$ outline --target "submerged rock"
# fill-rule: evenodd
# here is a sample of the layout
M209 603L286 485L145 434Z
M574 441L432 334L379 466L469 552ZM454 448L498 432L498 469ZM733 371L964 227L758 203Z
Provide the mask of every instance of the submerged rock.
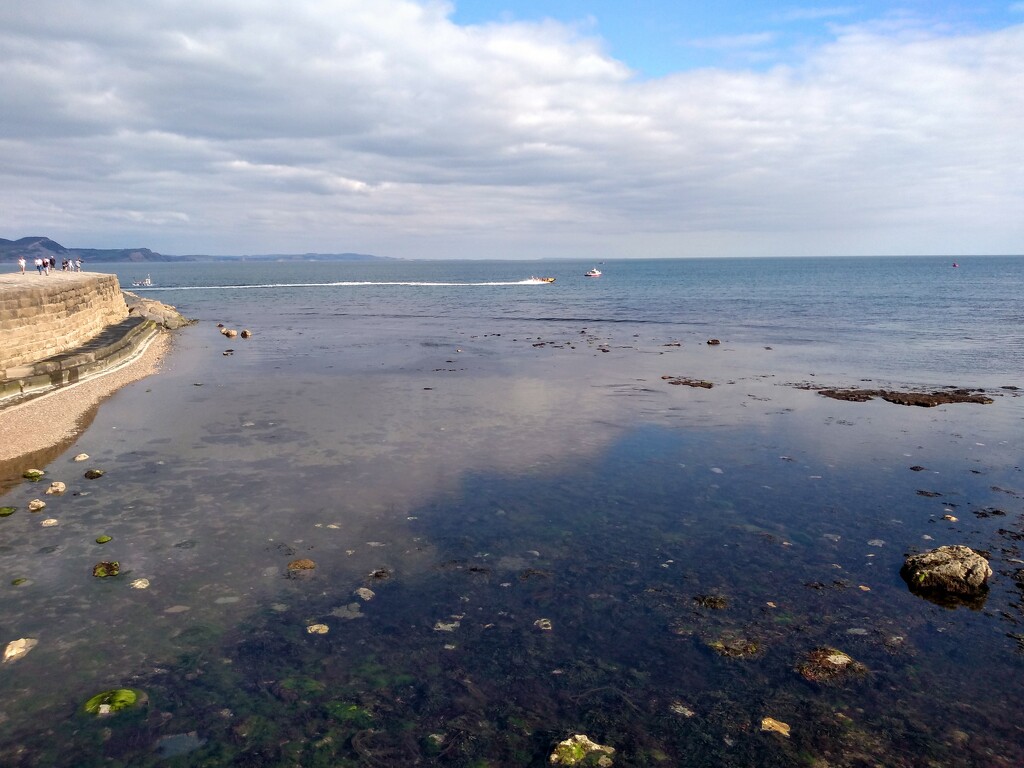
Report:
M81 453L76 455L73 459L74 462L80 462L88 460L91 457L86 453Z
M95 564L92 572L94 577L101 578L118 575L120 571L120 566L118 561L106 561Z
M812 682L828 684L838 684L867 675L867 667L856 661L846 653L831 647L820 647L810 651L796 669L804 678Z
M84 474L85 479L97 479L101 477L105 474L104 470L94 468L87 470Z
M961 545L950 545L907 557L900 573L911 591L925 595L976 598L984 596L987 592L987 582L993 572L986 559L968 547Z
M38 639L28 638L22 638L8 643L4 651L3 656L2 663L7 663L21 658L28 654L38 643Z
M98 694L89 699L84 706L84 710L88 713L101 716L111 714L145 702L145 696L132 689L113 689Z
M62 495L66 490L66 484L59 481L53 481L45 492L48 495Z
M766 717L762 719L761 726L761 730L765 732L776 732L789 739L791 729L790 725L770 717Z
M40 511L46 507L46 503L40 499L32 499L28 504L28 510L31 512L36 512Z
M549 760L552 764L572 766L599 766L603 768L613 765L612 755L616 751L613 747L597 744L586 735L576 734L558 744L552 753Z
M2 506L0 509L0 517L6 517L11 515L15 512L17 508L13 506Z
M45 473L44 471L37 469L29 469L24 471L22 477L32 482L38 482L42 478Z
M315 569L316 565L315 562L310 559L298 559L291 562L287 565L288 570L310 570Z

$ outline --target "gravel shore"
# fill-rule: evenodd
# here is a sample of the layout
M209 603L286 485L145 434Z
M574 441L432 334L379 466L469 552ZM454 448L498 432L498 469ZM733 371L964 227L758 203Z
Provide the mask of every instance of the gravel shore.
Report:
M120 388L156 372L170 344L170 334L160 332L149 344L141 354L122 366L82 382L62 387L39 397L0 410L0 461L6 461L53 446L74 435L80 428L83 416ZM60 408L47 407L52 396L61 396ZM74 397L65 397L70 389L74 389Z

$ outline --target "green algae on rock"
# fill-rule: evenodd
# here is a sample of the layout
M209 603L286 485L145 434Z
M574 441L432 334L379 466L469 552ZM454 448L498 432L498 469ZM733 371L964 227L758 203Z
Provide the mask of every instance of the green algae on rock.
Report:
M11 515L16 511L17 507L11 506L4 506L0 508L0 517L7 517Z
M84 474L85 479L97 479L101 477L105 474L104 470L94 468L87 470Z
M557 765L580 766L599 766L604 767L614 765L611 756L615 752L614 748L598 744L585 735L576 734L558 744L550 756L550 762Z
M138 692L132 689L113 689L98 694L89 699L84 706L84 710L88 713L98 715L108 715L132 707L139 701L140 696Z
M37 469L29 469L24 471L22 475L23 478L32 482L37 482L44 476L45 472L41 470Z
M99 578L118 575L120 571L120 566L118 561L98 562L93 568L93 576Z
M112 537L105 535L101 535L96 538L95 541L98 544L104 544L112 541Z

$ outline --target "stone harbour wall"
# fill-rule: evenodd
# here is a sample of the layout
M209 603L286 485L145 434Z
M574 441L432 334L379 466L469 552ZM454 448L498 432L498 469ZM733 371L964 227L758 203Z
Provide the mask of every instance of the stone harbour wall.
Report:
M106 328L127 318L128 310L116 276L107 274L51 272L47 277L32 270L23 275L13 274L0 275L0 379L12 378L20 374L18 368L73 349L95 337Z

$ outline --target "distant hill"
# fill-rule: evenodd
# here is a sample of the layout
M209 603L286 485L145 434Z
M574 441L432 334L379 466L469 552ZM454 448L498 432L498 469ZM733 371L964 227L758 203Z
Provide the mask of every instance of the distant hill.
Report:
M109 249L67 248L47 237L26 237L13 241L0 238L0 263L11 263L23 256L31 263L37 257L53 257L59 261L68 258L80 258L87 262L163 262L183 260L187 261L194 260L189 257L179 257L163 255L146 248L126 249Z
M58 261L69 258L80 258L87 262L130 262L134 263L155 262L236 261L252 260L271 261L357 261L390 260L390 258L356 253L329 253L273 254L230 256L198 255L165 255L146 248L120 249L67 248L46 237L25 237L17 240L0 239L0 263L13 263L23 256L31 263L37 257L54 258Z
M236 256L197 256L187 257L193 260L242 261L254 260L267 261L361 261L394 260L390 257L383 257L366 254L352 253L306 253L304 254L267 254Z

